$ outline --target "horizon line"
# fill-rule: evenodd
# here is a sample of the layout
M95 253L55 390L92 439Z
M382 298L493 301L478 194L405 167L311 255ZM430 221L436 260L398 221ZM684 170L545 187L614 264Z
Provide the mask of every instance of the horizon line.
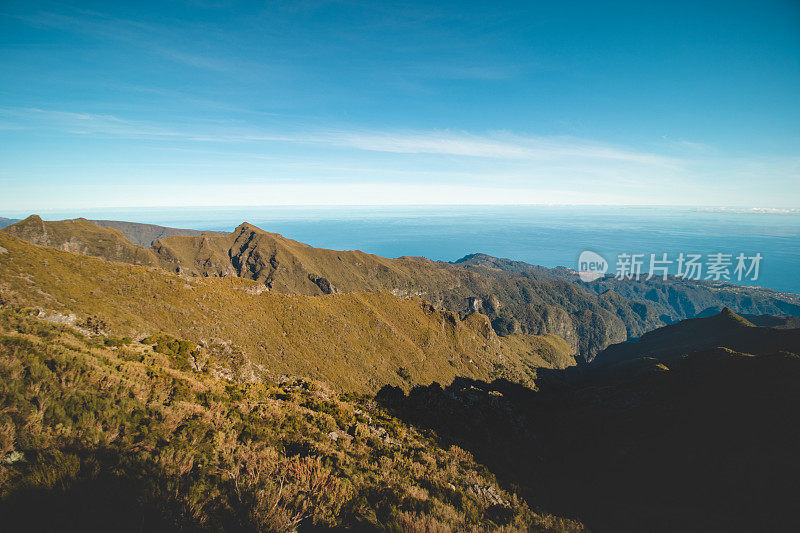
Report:
M332 209L355 208L432 208L443 207L447 208L500 207L579 207L672 208L733 210L757 213L800 213L800 207L783 207L760 205L755 206L751 205L676 204L638 203L451 203L374 203L332 204L233 204L211 205L148 205L126 206L91 206L21 209L0 209L0 213L19 215L25 213L29 216L41 213L72 211L152 210L177 209L183 210L208 209L301 208L321 208Z

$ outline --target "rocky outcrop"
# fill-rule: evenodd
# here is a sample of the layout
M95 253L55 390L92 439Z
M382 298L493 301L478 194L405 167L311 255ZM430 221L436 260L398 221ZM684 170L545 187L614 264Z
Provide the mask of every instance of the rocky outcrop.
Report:
M326 278L312 274L308 275L309 280L319 287L323 294L332 294L337 291Z

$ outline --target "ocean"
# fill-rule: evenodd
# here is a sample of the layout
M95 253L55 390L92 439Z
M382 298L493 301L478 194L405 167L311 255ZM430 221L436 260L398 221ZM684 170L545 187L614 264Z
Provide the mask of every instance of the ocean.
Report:
M742 210L660 207L508 206L353 206L281 207L96 209L77 211L47 211L38 213L46 220L78 217L124 220L193 229L230 231L243 221L313 246L342 250L359 250L387 257L422 256L435 260L454 261L468 254L479 252L548 267L563 266L577 269L579 255L588 249L608 260L608 272L616 273L621 254L642 254L642 274L648 272L651 253L660 261L666 255L670 273L676 273L678 255L699 254L705 267L701 277L707 277L709 262L716 262L723 274L726 268L733 282L800 293L800 213ZM751 267L756 254L760 254L758 278L753 280L754 270L738 281L735 270L739 253L744 255L747 267ZM22 218L28 214L6 212L7 217ZM721 258L709 258L715 254L723 254Z

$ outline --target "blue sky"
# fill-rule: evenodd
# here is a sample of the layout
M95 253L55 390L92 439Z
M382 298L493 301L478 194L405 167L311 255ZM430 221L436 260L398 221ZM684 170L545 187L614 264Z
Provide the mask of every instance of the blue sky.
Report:
M3 0L0 11L0 210L189 205L522 203L698 205L800 207L800 4L794 0L747 2L432 2L428 3L163 1L157 2L40 2Z

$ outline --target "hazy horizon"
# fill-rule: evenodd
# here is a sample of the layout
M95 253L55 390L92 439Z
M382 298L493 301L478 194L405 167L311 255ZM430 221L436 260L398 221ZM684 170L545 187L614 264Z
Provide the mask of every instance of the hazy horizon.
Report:
M631 208L682 209L699 211L724 212L759 215L764 214L800 214L800 208L783 207L760 205L703 205L681 204L601 204L579 203L452 203L359 204L321 203L319 204L256 204L220 205L117 205L86 207L60 207L44 208L40 207L8 209L0 210L0 217L14 218L45 214L67 218L78 218L83 216L79 213L117 212L124 210L158 211L167 209L190 210L224 210L272 208L291 209L291 208L304 209L318 208L326 209L371 208L382 209L387 208L423 208L518 207L544 207Z

